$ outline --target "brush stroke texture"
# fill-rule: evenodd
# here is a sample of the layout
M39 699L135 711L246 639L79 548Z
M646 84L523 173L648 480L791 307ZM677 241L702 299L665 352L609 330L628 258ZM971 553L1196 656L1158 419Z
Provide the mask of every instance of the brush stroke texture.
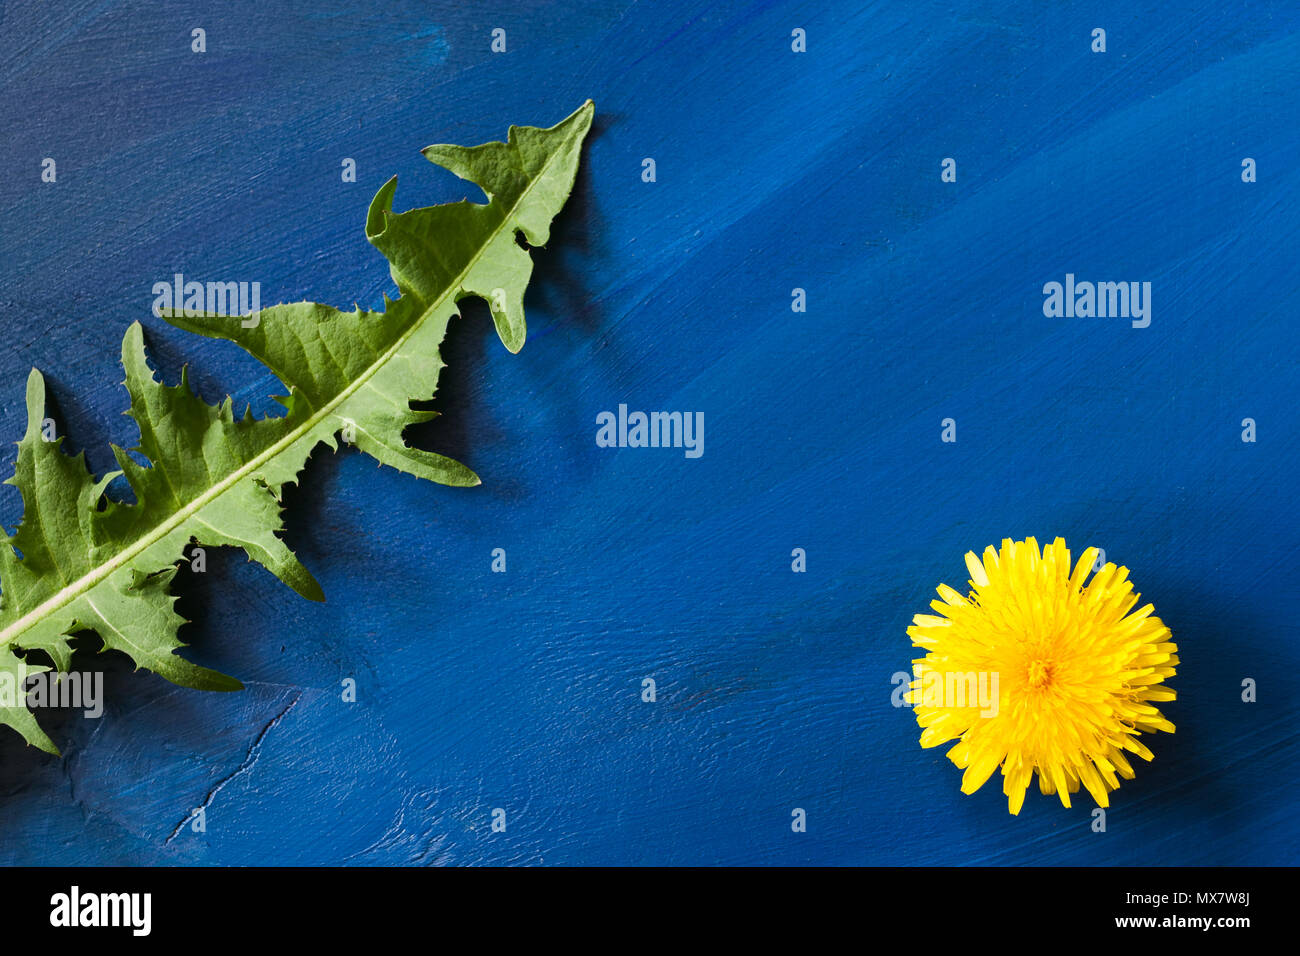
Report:
M5 140L2 235L0 382L43 367L75 448L131 440L113 379L120 330L140 318L166 380L191 356L200 394L254 402L276 386L232 346L192 339L147 318L150 284L179 270L199 278L262 280L264 301L382 302L375 255L355 228L372 193L395 171L412 206L464 197L461 183L424 177L420 146L498 138L503 123L549 123L589 96L601 107L576 189L532 280L528 361L509 361L483 309L450 337L441 392L450 411L412 438L463 461L484 479L479 489L434 488L351 455L307 468L286 536L330 596L325 606L298 600L230 553L177 580L195 661L248 679L241 695L182 693L108 660L106 717L43 716L66 758L4 750L0 861L55 863L785 863L1194 864L1296 862L1297 550L1294 299L1300 284L1300 113L1294 96L1300 17L1292 4L1069 3L1026 14L992 4L475 4L393 4L360 20L330 2L306 20L264 3L166 15L153 4L71 2L41 21L9 4L2 27ZM917 748L913 716L890 707L890 676L912 659L904 628L972 548L1028 534L1105 547L1161 612L1183 651L1172 735L1111 809L1107 834L1036 794L1013 820L996 790L963 798L946 758ZM626 400L633 407L704 411L709 435L704 457L595 448L595 415ZM1065 274L1154 282L1153 325L1043 319L1040 286ZM206 811L208 832L169 834L225 778ZM0 431L21 431L22 402L9 396ZM58 186L38 183L39 159L59 159ZM194 25L208 29L206 59L188 52ZM1087 51L1092 27L1108 28L1108 54ZM957 184L938 181L943 156L959 159ZM1260 681L1259 703L1240 703L1241 678ZM939 443L940 419L958 420L958 444ZM508 53L489 53L490 29L508 29ZM1240 183L1242 157L1259 161L1259 183ZM789 572L791 548L808 549L808 573ZM491 808L508 809L508 833L490 833ZM509 573L490 573L491 548L507 549ZM791 808L808 810L808 833L790 833ZM642 677L658 680L658 703L640 703ZM793 27L808 31L809 53L789 52ZM1259 421L1259 443L1240 442L1243 417ZM789 311L793 287L808 289L808 313ZM345 156L359 163L355 187L338 180ZM358 703L338 700L347 676L358 679ZM639 180L645 156L657 159L658 183ZM386 62L382 75L350 68L371 56Z

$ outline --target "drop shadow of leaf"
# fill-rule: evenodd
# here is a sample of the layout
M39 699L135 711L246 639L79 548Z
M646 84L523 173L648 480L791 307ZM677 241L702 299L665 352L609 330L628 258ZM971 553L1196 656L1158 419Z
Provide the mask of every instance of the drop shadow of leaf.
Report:
M589 335L596 333L602 324L602 317L584 277L590 274L589 262L607 252L607 247L597 239L604 234L602 217L595 203L590 162L584 162L579 165L571 195L553 225L547 245L534 253L534 276L529 288L544 313L556 317L559 322L571 320L577 323L579 332ZM589 154L592 145L609 127L611 120L597 115L585 151Z
M403 435L411 446L450 457L474 469L474 444L484 441L493 442L504 437L498 424L493 421L482 399L482 379L489 348L499 345L486 304L476 299L466 299L459 303L460 316L452 320L439 352L446 366L440 372L436 393L432 399L410 403L414 408L438 412L433 420L410 426Z
M546 247L530 249L534 268L525 296L528 336L522 355L524 373L538 386L535 394L562 406L550 416L555 420L577 423L582 417L575 390L547 387L556 373L552 363L540 365L528 361L529 353L541 351L538 342L558 333L556 342L545 346L554 358L584 354L604 323L604 315L584 278L592 273L592 263L606 253L599 240L601 218L594 201L590 163L585 159L579 166L571 194L553 223ZM408 428L405 435L411 445L451 457L476 470L475 446L507 440L496 410L484 398L483 377L491 348L500 348L486 304L475 297L459 302L460 317L453 320L440 352L445 363L434 399L412 405L439 412L435 419ZM489 493L505 500L523 500L529 493L522 483L508 476L492 475ZM608 128L610 120L597 115L583 152L589 157L592 143ZM585 431L576 428L563 431L557 439L583 444Z

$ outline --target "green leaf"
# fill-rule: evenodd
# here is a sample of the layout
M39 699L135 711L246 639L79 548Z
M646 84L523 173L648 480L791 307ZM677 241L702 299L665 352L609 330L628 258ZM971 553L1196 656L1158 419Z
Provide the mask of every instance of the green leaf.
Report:
M453 459L407 446L402 432L435 414L410 405L433 396L443 364L438 350L460 300L475 295L487 301L501 342L517 353L525 339L523 298L533 261L516 237L541 247L571 190L594 109L590 101L551 129L511 126L506 143L428 147L425 156L484 189L488 203L460 202L393 213L395 177L378 190L366 218L366 236L387 259L400 296L378 312L339 309L311 302L277 305L246 318L173 310L163 314L176 326L237 343L273 371L286 386L283 417L234 417L231 398L213 407L193 393L186 372L175 387L159 383L147 365L142 326L133 323L124 337L121 357L140 442L131 452L113 447L120 470L95 479L83 460L61 452L62 439L44 441L45 392L43 376L33 369L27 387L28 424L11 483L20 488L24 503L23 521L0 551L0 684L43 670L22 655L40 650L63 672L71 661L70 634L90 630L99 635L104 649L122 651L136 663L180 685L213 690L240 690L240 682L183 659L170 583L190 544L238 547L304 597L323 601L321 587L281 539L281 489L296 479L318 444L337 449L339 433L379 462L431 481L464 486L480 483L475 473ZM25 706L0 700L0 720L43 749L55 749ZM109 501L104 488L119 474L132 486L135 503Z
M502 343L517 353L526 338L522 301L532 266L531 256L515 240L519 233L534 247L547 242L550 223L569 195L594 109L590 101L552 129L510 127L508 141L474 147L432 146L423 151L430 160L481 186L490 199L486 205L465 201L395 213L391 209L397 178L389 179L371 202L366 225L367 239L387 257L400 297L380 312L344 312L318 303L295 303L262 309L255 323L207 313L192 317L172 309L165 317L178 327L235 342L276 373L290 391L282 400L298 447L291 461L346 428L360 450L399 470L449 485L476 485L480 481L468 468L446 457L408 447L401 437L406 426L432 418L432 412L412 410L410 401L432 398L442 365L439 348L459 300L475 295L487 301Z

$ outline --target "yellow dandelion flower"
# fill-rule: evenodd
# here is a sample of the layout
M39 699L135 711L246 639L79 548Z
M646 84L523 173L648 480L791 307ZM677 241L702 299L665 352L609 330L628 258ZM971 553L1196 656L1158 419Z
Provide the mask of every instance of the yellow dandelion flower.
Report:
M1154 704L1176 698L1163 682L1176 673L1177 647L1150 603L1134 611L1139 598L1128 579L1128 569L1109 562L1085 584L1097 556L1096 548L1085 549L1071 573L1070 552L1060 537L1040 551L1037 540L1003 541L1000 552L989 546L981 559L971 552L965 558L971 576L969 597L942 583L937 589L942 600L930 603L940 616L918 614L906 632L926 656L913 661L914 675L907 698L922 729L920 744L927 749L957 739L947 756L964 771L961 792L974 793L1000 768L1011 814L1018 814L1035 772L1043 794L1058 794L1065 807L1082 784L1100 807L1108 806L1108 792L1135 775L1125 752L1150 760L1153 754L1136 738L1144 732L1176 730Z

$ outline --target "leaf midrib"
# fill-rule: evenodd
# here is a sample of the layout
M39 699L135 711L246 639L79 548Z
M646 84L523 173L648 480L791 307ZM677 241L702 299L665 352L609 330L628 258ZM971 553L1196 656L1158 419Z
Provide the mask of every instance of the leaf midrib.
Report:
M154 544L161 540L258 468L307 435L341 404L374 376L397 352L400 348L461 285L495 239L510 226L516 212L538 182L542 180L559 154L564 151L566 143L550 155L538 173L509 208L498 226L489 233L467 265L446 288L395 341L393 345L347 387L297 427L163 522L156 525L129 547L59 591L0 632L0 646L8 646L14 639L51 614L66 606L104 581Z

